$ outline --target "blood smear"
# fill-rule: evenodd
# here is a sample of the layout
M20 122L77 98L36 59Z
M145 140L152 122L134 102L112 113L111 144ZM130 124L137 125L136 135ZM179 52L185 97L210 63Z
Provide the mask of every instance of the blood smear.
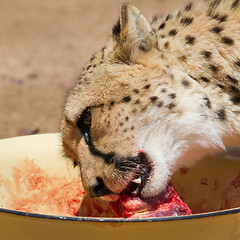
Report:
M85 193L80 180L80 174L77 178L75 174L74 178L69 170L63 175L60 171L53 174L50 174L41 168L33 160L26 159L19 161L17 165L12 167L12 180L1 180L10 197L6 207L13 210L19 210L29 212L45 214L49 214L71 216L76 215L80 206Z
M86 196L81 181L81 175L74 172L71 162L67 162L65 169L57 170L53 172L49 170L47 171L37 165L34 159L31 160L27 158L19 161L16 165L12 167L12 179L4 179L0 176L0 184L2 184L9 196L4 196L7 200L4 207L13 210L17 210L41 214L68 216L101 217L116 217L108 203L99 199L92 199Z

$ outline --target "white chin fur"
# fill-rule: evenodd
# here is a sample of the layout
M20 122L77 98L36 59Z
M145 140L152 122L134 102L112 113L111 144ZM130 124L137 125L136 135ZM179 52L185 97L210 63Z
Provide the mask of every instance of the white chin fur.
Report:
M173 174L181 167L190 167L203 157L213 152L223 150L225 146L222 140L224 133L221 123L203 120L199 115L190 113L173 120L166 119L166 122L161 122L162 125L158 128L157 124L154 128L145 129L141 134L139 145L142 150L148 155L153 167L153 174L142 191L142 196L147 197L152 197L160 194L165 188Z
M153 197L158 195L163 191L164 191L168 183L168 180L160 180L158 179L161 179L161 175L159 178L158 174L154 174L151 178L147 183L141 192L141 196L146 198L149 197ZM159 184L159 181L161 181L161 184ZM168 177L166 178L168 179Z

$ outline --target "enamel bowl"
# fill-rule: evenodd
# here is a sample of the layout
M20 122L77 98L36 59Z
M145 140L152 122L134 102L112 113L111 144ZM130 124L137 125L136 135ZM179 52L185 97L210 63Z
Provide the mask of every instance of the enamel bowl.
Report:
M71 162L62 156L60 134L44 134L0 140L0 238L5 240L22 239L48 240L53 239L80 239L129 240L135 239L139 240L162 239L182 239L187 240L218 239L240 239L240 161L238 161L238 149L231 152L224 156L216 156L203 160L191 169L182 169L173 177L173 183L180 195L193 211L194 215L143 219L129 219L115 218L107 203L99 200L92 200L80 194L84 192L81 185L78 167L73 167ZM78 212L81 217L73 216Z

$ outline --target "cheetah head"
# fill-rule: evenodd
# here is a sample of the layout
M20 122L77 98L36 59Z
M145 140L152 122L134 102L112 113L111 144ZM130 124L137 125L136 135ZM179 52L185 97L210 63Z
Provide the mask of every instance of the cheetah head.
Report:
M131 191L139 187L139 191L145 198L156 195L163 191L174 172L193 158L188 149L194 150L200 141L191 145L192 139L197 135L196 131L192 133L193 123L205 109L201 102L204 96L201 91L197 92L193 87L197 84L189 77L179 72L175 73L161 62L161 53L157 48L157 37L145 17L133 6L129 4L122 4L120 11L120 17L106 46L92 58L67 98L61 128L64 153L79 164L84 188L91 197L103 197L113 199L117 198L119 194L126 190ZM191 99L197 103L193 106L189 101L189 95L194 95ZM205 124L197 121L198 127ZM186 97L180 99L177 95L182 95ZM188 91L186 91L186 86L191 86ZM188 153L188 159L184 153Z

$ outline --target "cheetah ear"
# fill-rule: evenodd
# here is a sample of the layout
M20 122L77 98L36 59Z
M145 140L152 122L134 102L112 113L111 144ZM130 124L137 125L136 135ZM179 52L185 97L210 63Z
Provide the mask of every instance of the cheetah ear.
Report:
M113 29L113 38L117 44L116 52L116 56L120 60L127 62L133 62L139 53L143 52L147 52L151 50L154 44L154 35L151 27L149 23L144 16L140 13L138 9L132 5L127 3L123 3L120 8L120 15L119 19L117 23Z

